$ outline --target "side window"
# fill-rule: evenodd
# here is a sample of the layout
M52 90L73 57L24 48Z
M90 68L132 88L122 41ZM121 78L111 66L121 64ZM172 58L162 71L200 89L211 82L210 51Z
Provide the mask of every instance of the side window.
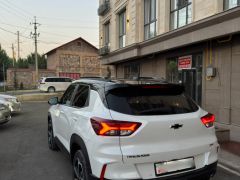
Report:
M51 82L51 78L47 78L46 77L45 82Z
M89 93L89 86L81 85L80 85L77 90L75 97L74 97L72 105L75 107L82 108L87 106L88 105Z
M65 82L65 78L60 78L59 77L58 82Z
M61 104L66 105L70 105L72 96L73 96L74 91L76 87L76 84L72 84L72 86L71 84L65 92L61 100Z
M65 81L63 82L71 82L73 81L69 78L65 78Z

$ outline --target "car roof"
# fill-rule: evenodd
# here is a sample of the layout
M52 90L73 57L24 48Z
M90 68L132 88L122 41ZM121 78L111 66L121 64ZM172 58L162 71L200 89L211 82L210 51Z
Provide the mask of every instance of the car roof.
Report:
M168 83L167 81L152 79L145 79L140 81L132 80L125 79L124 81L123 79L117 80L112 80L101 78L81 78L81 79L73 81L73 83L79 83L83 84L88 85L93 89L98 90L102 89L100 90L108 91L112 89L123 87L141 86L146 85L146 86L151 85L169 85L173 88L183 86L180 84Z
M72 79L69 77L61 77L54 76L50 77L41 77L42 79L45 78L43 79L52 78L67 78Z

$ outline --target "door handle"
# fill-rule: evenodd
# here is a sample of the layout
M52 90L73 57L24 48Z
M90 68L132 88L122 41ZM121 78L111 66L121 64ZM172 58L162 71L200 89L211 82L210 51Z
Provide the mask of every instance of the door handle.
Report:
M79 120L78 119L77 117L73 117L73 119L75 122Z

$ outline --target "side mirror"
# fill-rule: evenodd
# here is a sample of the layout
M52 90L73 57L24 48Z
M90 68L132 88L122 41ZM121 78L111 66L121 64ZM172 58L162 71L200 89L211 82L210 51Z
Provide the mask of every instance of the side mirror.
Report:
M59 102L58 97L53 97L49 99L48 104L53 105L57 105Z

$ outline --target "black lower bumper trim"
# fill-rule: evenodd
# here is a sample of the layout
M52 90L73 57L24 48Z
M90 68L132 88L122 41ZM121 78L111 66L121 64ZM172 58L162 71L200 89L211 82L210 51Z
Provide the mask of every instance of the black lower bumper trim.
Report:
M217 162L214 163L210 165L208 165L203 168L195 170L188 172L183 173L175 175L173 175L165 177L159 177L152 180L192 180L190 179L199 180L203 180L208 178L206 177L210 177L215 175L217 167ZM92 179L90 180L98 180L99 178L92 177ZM109 179L104 179L107 180Z

